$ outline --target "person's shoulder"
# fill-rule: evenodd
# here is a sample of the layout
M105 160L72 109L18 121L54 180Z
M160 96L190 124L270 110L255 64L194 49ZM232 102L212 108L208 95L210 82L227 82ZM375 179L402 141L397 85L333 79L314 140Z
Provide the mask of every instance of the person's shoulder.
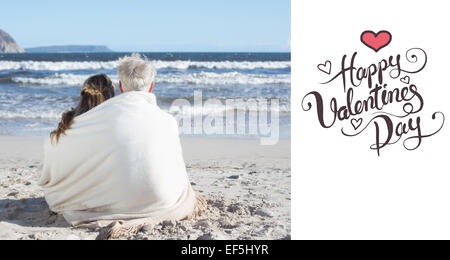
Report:
M130 106L123 106L127 109L131 109L131 107L135 107L144 108L146 112L151 114L155 119L162 120L160 123L165 122L172 125L177 125L177 120L169 113L158 106L156 97L154 94L140 91L131 91L122 94L115 98L117 103L124 104L132 105Z
M154 94L141 91L128 91L130 92L123 93L113 98L115 102L139 104L144 103L152 105L157 105L157 100L155 95Z
M177 121L174 116L169 113L166 111L158 107L158 110L161 116L166 120L172 124L177 124Z

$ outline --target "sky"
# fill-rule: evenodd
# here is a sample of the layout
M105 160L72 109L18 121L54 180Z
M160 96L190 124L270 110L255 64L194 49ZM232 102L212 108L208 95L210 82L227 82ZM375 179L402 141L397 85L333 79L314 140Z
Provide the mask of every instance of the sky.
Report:
M0 18L0 28L8 32L22 48L56 45L106 45L116 51L239 51L290 52L290 0L120 0L75 0L42 0L38 1L24 0L2 1L2 14Z

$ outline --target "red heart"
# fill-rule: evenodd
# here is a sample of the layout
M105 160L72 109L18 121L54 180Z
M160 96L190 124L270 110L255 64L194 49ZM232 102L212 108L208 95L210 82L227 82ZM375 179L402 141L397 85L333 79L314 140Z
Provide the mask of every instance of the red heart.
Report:
M361 34L361 41L367 46L377 52L381 49L385 47L391 42L392 38L390 32L386 31L381 31L376 34L372 31L366 31Z

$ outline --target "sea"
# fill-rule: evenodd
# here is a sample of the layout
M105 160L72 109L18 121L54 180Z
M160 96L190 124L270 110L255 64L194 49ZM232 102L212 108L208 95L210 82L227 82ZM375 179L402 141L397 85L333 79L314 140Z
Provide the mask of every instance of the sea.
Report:
M228 99L242 104L242 111L247 112L246 120L233 120L234 127L250 127L250 115L255 108L260 112L266 110L259 118L267 116L269 122L278 124L280 138L290 138L291 112L290 100L291 88L291 53L140 53L152 62L158 72L155 82L154 93L157 97L159 106L176 117L184 116L188 113L200 113L202 118L214 115L225 115L228 109L225 105ZM118 84L117 66L119 58L132 53L76 53L40 54L36 53L14 54L0 54L0 135L33 136L48 135L57 125L63 112L76 106L78 102L82 84L92 74L103 73L110 76L117 88ZM201 95L203 109L173 109L174 100L183 99L194 105L195 100L194 95ZM256 138L263 134L248 131L244 133L236 131L236 134L223 133L224 136ZM267 106L249 107L246 103L254 100L267 101ZM204 133L191 133L184 131L183 135L211 135ZM273 115L279 118L273 121ZM216 133L212 135L222 135L222 133Z

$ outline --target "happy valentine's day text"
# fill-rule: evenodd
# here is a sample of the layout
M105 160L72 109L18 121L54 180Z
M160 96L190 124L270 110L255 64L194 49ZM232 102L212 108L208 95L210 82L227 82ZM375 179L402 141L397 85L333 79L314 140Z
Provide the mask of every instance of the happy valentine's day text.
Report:
M403 136L407 136L403 141L403 147L408 150L416 150L422 143L423 139L437 134L442 128L446 119L442 112L434 112L430 118L439 122L430 130L425 128L419 114L424 107L424 100L416 85L412 83L411 75L419 73L425 68L428 59L425 51L419 48L412 48L407 51L404 58L399 54L395 56L391 56L367 67L356 67L356 61L358 53L354 52L351 57L343 56L341 62L340 71L332 76L329 80L320 84L326 85L341 78L345 95L345 104L338 104L337 97L332 97L328 107L324 105L324 101L320 92L312 91L305 95L302 102L303 111L310 111L313 106L311 99L315 101L318 120L322 128L331 128L338 121L346 123L352 127L341 126L341 134L350 137L357 136L373 125L375 130L375 143L369 146L371 150L376 150L379 157L381 149L399 142ZM331 62L327 60L327 63L318 65L319 70L331 76ZM367 98L362 100L354 100L355 91L367 91ZM399 113L391 112L388 108L394 108L393 104L400 104L402 108ZM392 87L388 86L388 80L397 85L401 84L404 86ZM404 68L405 63L415 68L409 69ZM365 84L369 88L362 88ZM328 66L328 71L323 69ZM366 111L368 115L364 118ZM324 118L332 118L327 120Z

